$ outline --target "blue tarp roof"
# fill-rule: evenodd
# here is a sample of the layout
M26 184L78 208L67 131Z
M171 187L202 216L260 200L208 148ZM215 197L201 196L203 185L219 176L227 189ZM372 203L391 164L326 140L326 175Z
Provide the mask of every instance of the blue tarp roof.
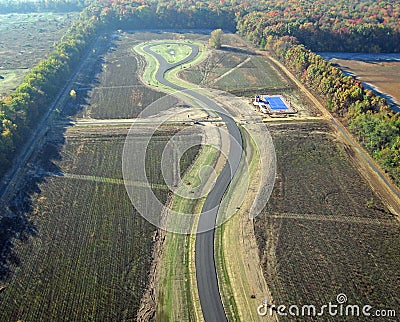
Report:
M272 111L273 110L286 110L290 109L288 107L282 99L281 97L277 96L270 97L266 96L265 95L264 99L269 105Z

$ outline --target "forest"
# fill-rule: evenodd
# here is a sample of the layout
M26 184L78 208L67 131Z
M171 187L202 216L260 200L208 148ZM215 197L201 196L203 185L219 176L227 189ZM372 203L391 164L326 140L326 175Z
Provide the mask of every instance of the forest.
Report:
M101 32L118 29L168 28L187 29L222 29L230 31L236 31L262 49L269 50L290 68L307 86L324 99L329 109L343 121L391 177L400 186L400 117L391 111L385 100L363 88L360 82L349 76L345 76L339 69L317 55L312 51L400 52L400 3L396 1L364 1L324 0L308 1L283 0L247 1L167 1L143 0L139 1L115 0L65 1L39 1L39 5L49 8L55 6L60 8L71 1L76 6L86 5L79 18L66 33L49 56L32 69L14 93L0 102L0 176L4 174L10 167L19 147L24 144L80 60L91 44ZM7 10L18 12L24 1L2 1L0 6L8 5Z
M400 3L396 1L376 1L368 0L364 1L330 0L302 1L290 0L286 1L268 0L263 2L265 9L238 16L238 31L252 41L263 45L268 36L293 36L313 51L322 51L365 52L375 53L386 52L400 52L400 27L399 23L400 11Z

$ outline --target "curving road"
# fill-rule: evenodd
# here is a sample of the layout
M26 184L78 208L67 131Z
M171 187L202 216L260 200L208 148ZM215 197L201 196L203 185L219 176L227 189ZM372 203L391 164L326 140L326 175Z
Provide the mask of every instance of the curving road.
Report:
M214 243L215 227L218 211L222 198L238 168L241 159L243 148L243 144L241 134L235 121L230 117L228 112L209 98L197 92L172 83L165 79L165 73L170 70L176 67L192 60L198 55L199 51L198 46L191 44L185 44L191 47L192 51L190 55L183 60L173 64L168 63L161 55L151 50L151 45L145 46L142 50L158 59L159 67L154 78L160 83L179 91L185 91L186 94L201 102L210 109L214 111L219 115L226 126L230 135L230 149L227 162L217 179L215 184L209 193L204 204L199 220L196 239L195 252L196 274L199 294L203 315L206 322L210 322L214 321L219 322L227 321L219 290L215 264L214 249Z

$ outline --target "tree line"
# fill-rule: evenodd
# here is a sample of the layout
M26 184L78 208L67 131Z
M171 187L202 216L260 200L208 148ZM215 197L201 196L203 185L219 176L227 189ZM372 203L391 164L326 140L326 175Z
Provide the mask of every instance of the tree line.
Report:
M86 50L93 40L100 26L98 22L95 18L88 18L85 11L81 16L81 19L75 22L62 38L48 57L32 68L23 81L12 94L0 101L0 175L3 175L10 168L13 159L18 150L27 140L54 100Z
M325 61L306 47L313 49L363 51L400 51L399 22L400 4L395 1L367 0L361 2L353 0L305 0L300 2L295 0L266 0L262 2L251 0L245 2L237 0L226 1L160 0L86 0L88 5L49 56L32 69L14 93L0 102L0 176L9 168L18 149L27 139L83 55L100 31L117 29L172 28L190 29L194 28L236 30L262 48L270 50L283 62L308 86L325 99L328 108L344 122L366 148L396 182L400 185L400 131L399 116L391 111L385 100L373 94L352 77L344 75L338 68Z
M128 29L140 29L149 28L154 29L158 28L171 29L215 29L222 28L234 32L236 28L235 14L230 5L221 5L214 1L161 1L149 0L145 1L141 0L99 0L92 3L92 9L100 13L100 19L109 27Z
M351 76L346 76L339 68L308 49L295 38L290 36L278 37L269 36L264 47L272 53L282 62L306 85L325 100L327 108L344 123L347 128L353 133L358 140L381 166L388 175L400 186L400 114L393 111L384 99L374 94L371 90L364 88L360 81Z

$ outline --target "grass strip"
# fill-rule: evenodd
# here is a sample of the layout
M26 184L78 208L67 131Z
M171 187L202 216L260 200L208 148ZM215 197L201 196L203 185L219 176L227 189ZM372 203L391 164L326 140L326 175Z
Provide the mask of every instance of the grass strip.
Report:
M163 286L160 290L158 305L157 320L179 321L184 320L199 320L201 309L198 298L197 289L197 282L195 278L195 270L193 270L195 235L184 235L172 233L167 233L165 241L165 250L162 262L166 264L162 267L160 280ZM188 170L183 179L185 182L190 181L192 186L197 186L202 181L199 175L202 167L207 166L215 166L220 153L217 149L211 146L204 146L193 164ZM178 212L192 214L196 214L200 213L206 198L196 199L187 199L175 194L171 202L171 209ZM197 221L193 222L192 232L196 234Z
M238 283L238 278L243 279L247 279L241 267L236 267L236 272L240 272L238 276L235 276L235 281L231 280L232 276L229 271L227 264L228 257L231 256L233 251L239 256L241 245L238 236L237 231L240 225L241 217L247 213L245 209L237 209L236 213L227 221L216 229L215 248L215 252L217 255L216 264L217 274L221 291L221 296L226 313L229 321L240 321L240 317L239 313L238 304L235 299L234 288L232 284ZM220 212L226 213L228 209L229 201L234 198L240 198L244 192L239 189L235 189L235 187L247 187L244 171L249 172L249 182L252 182L252 178L256 175L256 171L259 165L259 156L254 142L247 132L243 127L239 127L242 134L245 154L251 159L247 169L244 167L246 158L242 158L239 171L235 176L231 185L224 197L225 201L221 205ZM250 319L252 315L245 315ZM247 296L247 294L241 294L241 296Z
M155 52L159 54L164 57L167 62L171 64L177 63L182 60L189 56L191 52L191 48L185 44L183 43L165 43L163 44L156 45L151 48L154 52Z

